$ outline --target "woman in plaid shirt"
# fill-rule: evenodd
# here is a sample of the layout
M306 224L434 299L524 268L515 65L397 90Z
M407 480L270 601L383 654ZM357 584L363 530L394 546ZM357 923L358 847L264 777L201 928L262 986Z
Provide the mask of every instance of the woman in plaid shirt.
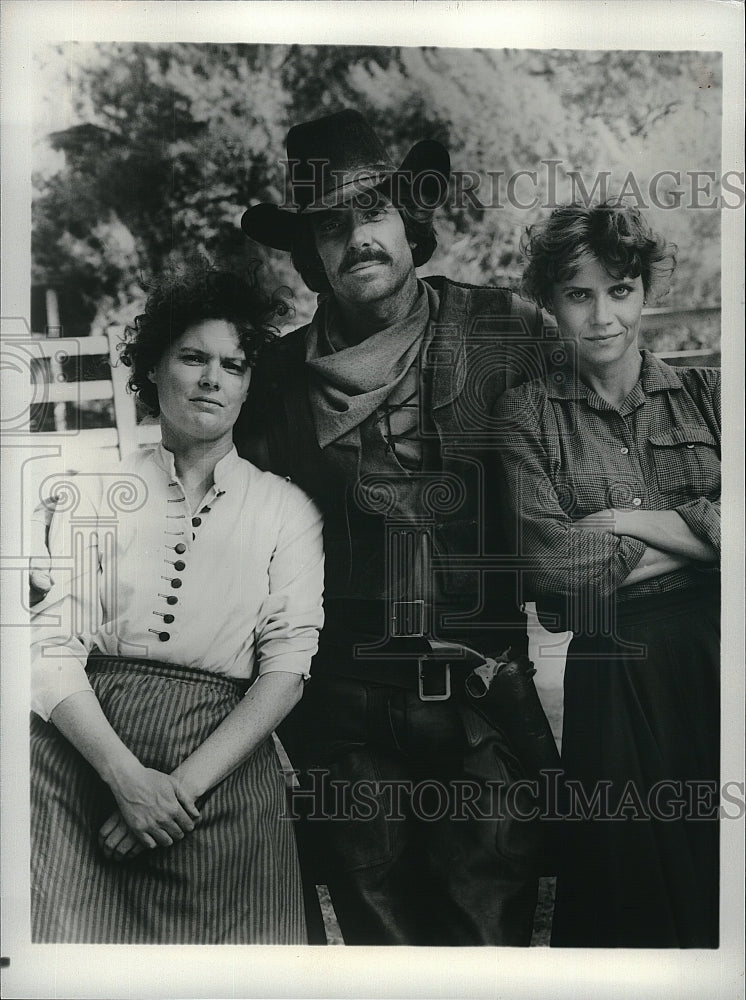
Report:
M560 860L552 941L553 946L717 947L718 937L720 372L715 369L673 368L637 346L642 309L649 296L660 291L675 267L675 247L653 233L636 209L609 203L595 207L573 205L555 210L547 221L531 226L524 239L524 291L556 318L560 339L553 344L554 361L567 364L551 382L533 381L502 396L497 413L505 428L504 472L515 517L517 550L524 558L523 597L535 600L547 628L573 630L564 679L563 780L559 798Z

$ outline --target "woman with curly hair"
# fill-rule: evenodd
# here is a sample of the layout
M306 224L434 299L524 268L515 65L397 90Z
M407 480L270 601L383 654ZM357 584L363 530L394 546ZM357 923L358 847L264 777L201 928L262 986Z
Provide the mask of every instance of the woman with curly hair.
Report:
M152 287L145 309L130 331L121 356L132 369L130 385L160 422L162 443L126 457L113 472L73 478L68 487L76 502L57 507L50 529L51 554L72 556L72 579L54 588L37 608L32 660L32 930L34 942L205 943L301 943L306 941L301 887L292 824L285 814L284 781L272 738L273 730L300 699L322 621L323 562L320 512L299 488L240 459L231 435L248 390L253 367L283 303L267 298L254 282L194 261L184 271L166 274Z
M502 457L520 552L526 561L522 584L547 628L573 630L564 677L563 778L559 800L559 864L552 941L553 946L717 947L718 937L719 615L720 379L719 370L671 367L638 346L643 303L664 286L675 265L675 248L653 232L635 208L609 203L594 207L573 205L556 209L547 220L529 228L524 240L526 293L555 317L560 338L551 348L559 368L551 381L533 381L502 396L497 412L505 434Z

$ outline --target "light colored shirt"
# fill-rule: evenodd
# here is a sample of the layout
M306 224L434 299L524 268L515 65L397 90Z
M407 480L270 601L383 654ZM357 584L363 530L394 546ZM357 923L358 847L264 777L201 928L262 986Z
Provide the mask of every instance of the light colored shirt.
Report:
M234 448L214 469L214 484L193 512L176 473L172 454L161 445L129 455L108 472L73 475L51 522L49 540L55 586L34 610L35 623L32 650L32 709L45 719L65 697L90 688L84 665L93 646L107 655L155 659L250 681L268 671L287 671L307 677L322 623L323 560L321 512L298 486L240 459Z

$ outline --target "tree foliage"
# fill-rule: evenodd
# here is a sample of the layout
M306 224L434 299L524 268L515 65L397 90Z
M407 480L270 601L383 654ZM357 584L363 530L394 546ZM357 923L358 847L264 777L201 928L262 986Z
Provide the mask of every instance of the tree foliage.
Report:
M398 161L418 138L433 137L446 143L459 176L439 217L440 247L427 269L476 283L515 282L520 272L519 238L526 225L547 212L546 204L569 199L571 171L579 171L589 190L601 171L607 171L612 194L632 171L644 195L651 177L661 171L709 170L720 176L720 57L693 53L533 51L215 44L154 45L139 43L62 47L42 53L40 67L57 61L72 99L72 126L50 131L45 140L62 154L51 168L38 170L34 180L32 251L35 283L77 290L77 319L86 329L129 318L143 298L143 279L167 260L196 250L240 268L254 255L268 262L268 283L288 285L295 294L299 320L310 314L314 302L284 255L250 244L237 225L243 208L259 200L280 200L285 193L284 140L291 124L354 105L366 115ZM680 208L652 210L652 220L680 245L680 266L671 301L680 306L716 304L719 300L719 212L687 208L684 200ZM536 177L522 176L509 198L508 181L518 171L536 171ZM45 122L53 119L54 92L48 92ZM463 192L476 179L472 196Z

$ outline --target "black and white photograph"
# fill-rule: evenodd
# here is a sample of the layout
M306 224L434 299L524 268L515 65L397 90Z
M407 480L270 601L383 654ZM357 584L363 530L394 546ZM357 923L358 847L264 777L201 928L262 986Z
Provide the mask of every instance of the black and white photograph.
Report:
M743 997L744 773L743 481L744 303L744 7L715 0L424 2L9 2L2 9L2 397L2 850L0 972L4 997L416 997Z

